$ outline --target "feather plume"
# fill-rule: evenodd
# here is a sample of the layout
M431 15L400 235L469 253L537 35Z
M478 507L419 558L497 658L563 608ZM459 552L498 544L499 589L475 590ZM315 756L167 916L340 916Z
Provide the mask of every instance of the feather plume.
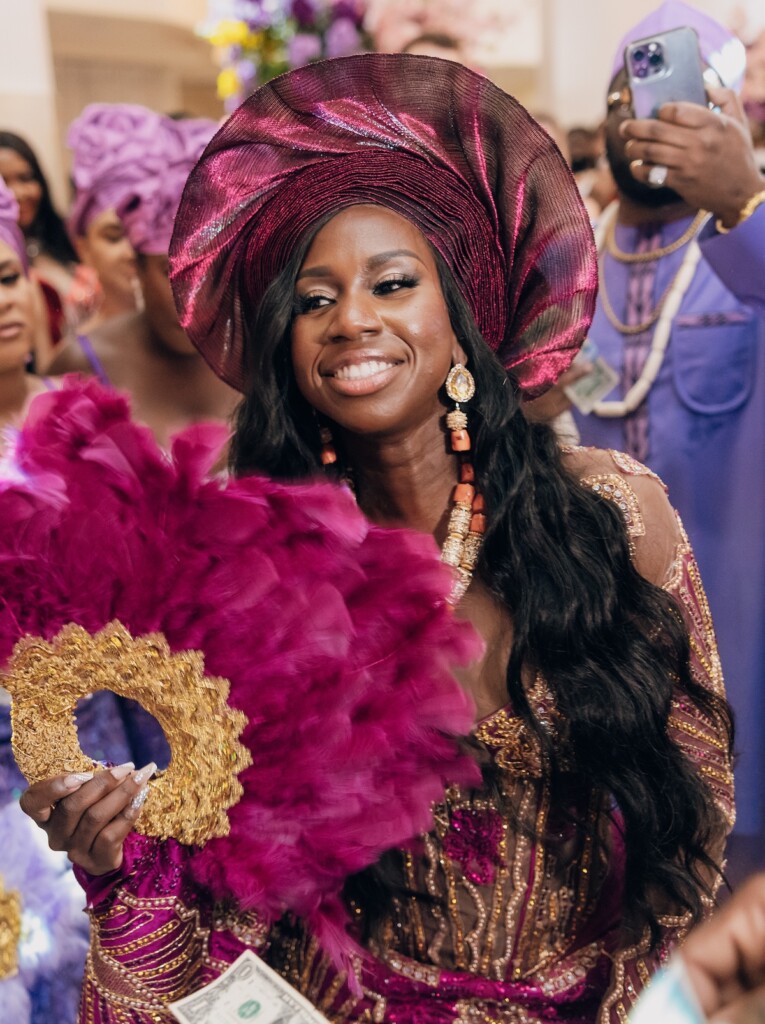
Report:
M456 620L446 602L451 580L429 536L377 528L364 519L347 490L321 481L287 485L258 476L226 481L208 476L225 436L218 426L196 426L177 437L169 455L158 448L148 430L130 421L127 399L86 380L36 398L0 469L0 665L24 633L50 638L71 621L93 632L117 618L136 636L160 630L173 650L198 649L204 653L207 672L231 680L230 702L250 719L242 738L252 752L253 764L241 776L245 796L230 813L230 835L211 841L191 858L193 877L216 899L232 898L272 920L288 909L303 917L340 954L341 889L345 878L432 826L432 804L442 798L446 782L477 782L477 769L455 740L471 728L474 709L452 672L476 655L479 643L472 629Z

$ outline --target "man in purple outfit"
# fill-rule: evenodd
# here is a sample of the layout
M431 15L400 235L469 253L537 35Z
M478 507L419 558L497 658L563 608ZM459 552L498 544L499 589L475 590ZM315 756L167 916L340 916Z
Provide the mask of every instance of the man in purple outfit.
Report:
M589 335L601 354L620 376L620 382L590 415L576 417L583 444L621 449L647 465L665 481L694 546L716 625L723 671L737 719L737 830L741 860L734 873L745 867L745 846L761 857L753 837L763 836L765 725L765 181L758 170L737 96L744 63L743 47L721 25L689 6L672 0L641 22L622 40L613 63L607 118L608 156L620 195L598 226L601 274L599 306ZM727 88L707 89L719 111L684 103L664 105L657 120L635 120L622 57L627 43L685 25L697 30L703 59Z

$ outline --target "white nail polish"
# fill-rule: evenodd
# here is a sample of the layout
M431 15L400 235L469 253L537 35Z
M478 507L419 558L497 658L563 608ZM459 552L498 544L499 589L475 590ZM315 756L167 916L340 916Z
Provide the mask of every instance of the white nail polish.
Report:
M144 786L135 796L131 802L130 809L134 812L140 811L148 795L149 790L148 786Z
M94 776L94 772L84 772L80 773L73 773L67 776L64 780L64 784L67 789L74 789L91 780Z
M151 777L157 769L156 763L151 762L134 774L133 780L136 784L141 785Z
M133 762L128 762L114 767L110 770L113 777L118 780L124 779L130 772L134 770L135 766Z

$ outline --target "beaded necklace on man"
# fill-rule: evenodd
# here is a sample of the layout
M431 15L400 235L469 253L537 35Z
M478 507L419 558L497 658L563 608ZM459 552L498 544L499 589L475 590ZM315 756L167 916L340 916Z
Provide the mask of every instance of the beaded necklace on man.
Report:
M596 242L600 258L600 297L605 315L614 328L625 336L641 334L655 325L651 346L640 376L621 400L600 401L592 408L595 415L605 418L624 417L635 411L645 400L658 375L664 360L674 320L694 276L701 254L696 237L712 215L700 210L683 235L668 245L645 253L628 253L619 249L615 240L615 230L619 204L615 201L603 214L596 233ZM684 246L688 246L682 263L648 319L638 325L627 325L617 318L608 295L603 266L603 259L605 251L619 262L630 264L654 261L680 250Z

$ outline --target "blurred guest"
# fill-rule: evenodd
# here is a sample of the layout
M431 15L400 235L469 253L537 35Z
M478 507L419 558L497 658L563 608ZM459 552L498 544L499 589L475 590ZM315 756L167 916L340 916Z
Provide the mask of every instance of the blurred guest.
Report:
M19 207L12 193L0 179L0 427L7 427L18 420L29 398L45 389L45 382L28 371L29 358L33 345L37 312L34 287L28 276L28 265L24 239L18 224ZM0 451L3 446L3 436L0 432Z
M433 32L428 32L419 35L412 39L403 47L401 52L429 56L433 56L455 61L459 63L465 63L460 42L455 38L445 33Z
M44 369L52 348L57 345L68 327L74 327L90 315L97 299L98 283L96 273L80 264L63 222L53 204L48 185L35 153L26 141L12 132L0 131L0 175L16 197L19 208L19 224L26 242L26 250L33 276L40 282L48 311L49 343L47 349L38 351L38 361Z
M66 142L72 153L71 175L74 191L73 205L68 224L70 234L82 262L96 271L101 287L100 301L93 315L81 328L85 332L94 329L112 317L135 311L142 303L136 271L135 253L114 207L121 194L145 176L145 170L132 157L141 143L140 130L156 120L157 115L148 116L145 108L124 104L90 104L70 126Z
M150 426L161 443L166 445L173 433L189 423L207 419L227 419L236 405L236 393L214 375L180 328L168 279L167 254L175 216L186 179L216 127L213 122L188 119L174 120L141 108L118 108L110 123L112 132L125 131L125 145L130 151L131 181L114 169L110 200L137 256L136 271L144 302L144 309L111 319L69 343L56 358L51 370L56 373L76 371L97 376L104 383L128 390L132 394L136 416Z
M616 188L611 171L605 156L605 144L602 126L593 129L579 126L569 130L566 141L570 164L587 209L597 215L616 197Z
M574 174L594 169L604 152L604 140L599 130L582 126L574 126L567 132L567 146L571 167Z
M24 825L25 820L16 803L25 783L12 757L9 695L0 685L0 882L18 893L22 931L16 958L18 972L12 979L0 980L0 1020L9 1024L39 1024L54 1020L59 1024L72 1024L76 1018L79 992L87 946L87 921L82 912L84 903L65 858L40 847ZM32 344L35 313L35 285L29 280L25 240L17 222L19 208L11 191L0 180L0 428L0 453L13 436L11 427L19 421L29 398L53 386L28 372L27 365ZM167 765L168 749L160 728L142 709L105 691L85 699L78 712L78 726L84 747L96 759L126 762L129 757L151 759Z
M589 337L621 378L614 396L597 404L592 415L576 417L583 443L624 450L663 477L687 527L707 589L731 702L738 713L737 831L730 849L734 874L745 866L746 846L760 859L765 781L762 771L765 727L765 480L760 467L765 440L765 188L736 92L744 67L744 47L717 22L684 3L669 2L638 24L621 42L613 59L607 126L608 156L619 189L619 202L606 212L598 229L601 266L599 304ZM719 113L696 104L666 104L657 119L635 120L623 65L623 51L628 42L685 25L693 27L699 36L703 58L728 88L709 88L710 99L722 109ZM708 622L709 609L699 606L699 619Z

